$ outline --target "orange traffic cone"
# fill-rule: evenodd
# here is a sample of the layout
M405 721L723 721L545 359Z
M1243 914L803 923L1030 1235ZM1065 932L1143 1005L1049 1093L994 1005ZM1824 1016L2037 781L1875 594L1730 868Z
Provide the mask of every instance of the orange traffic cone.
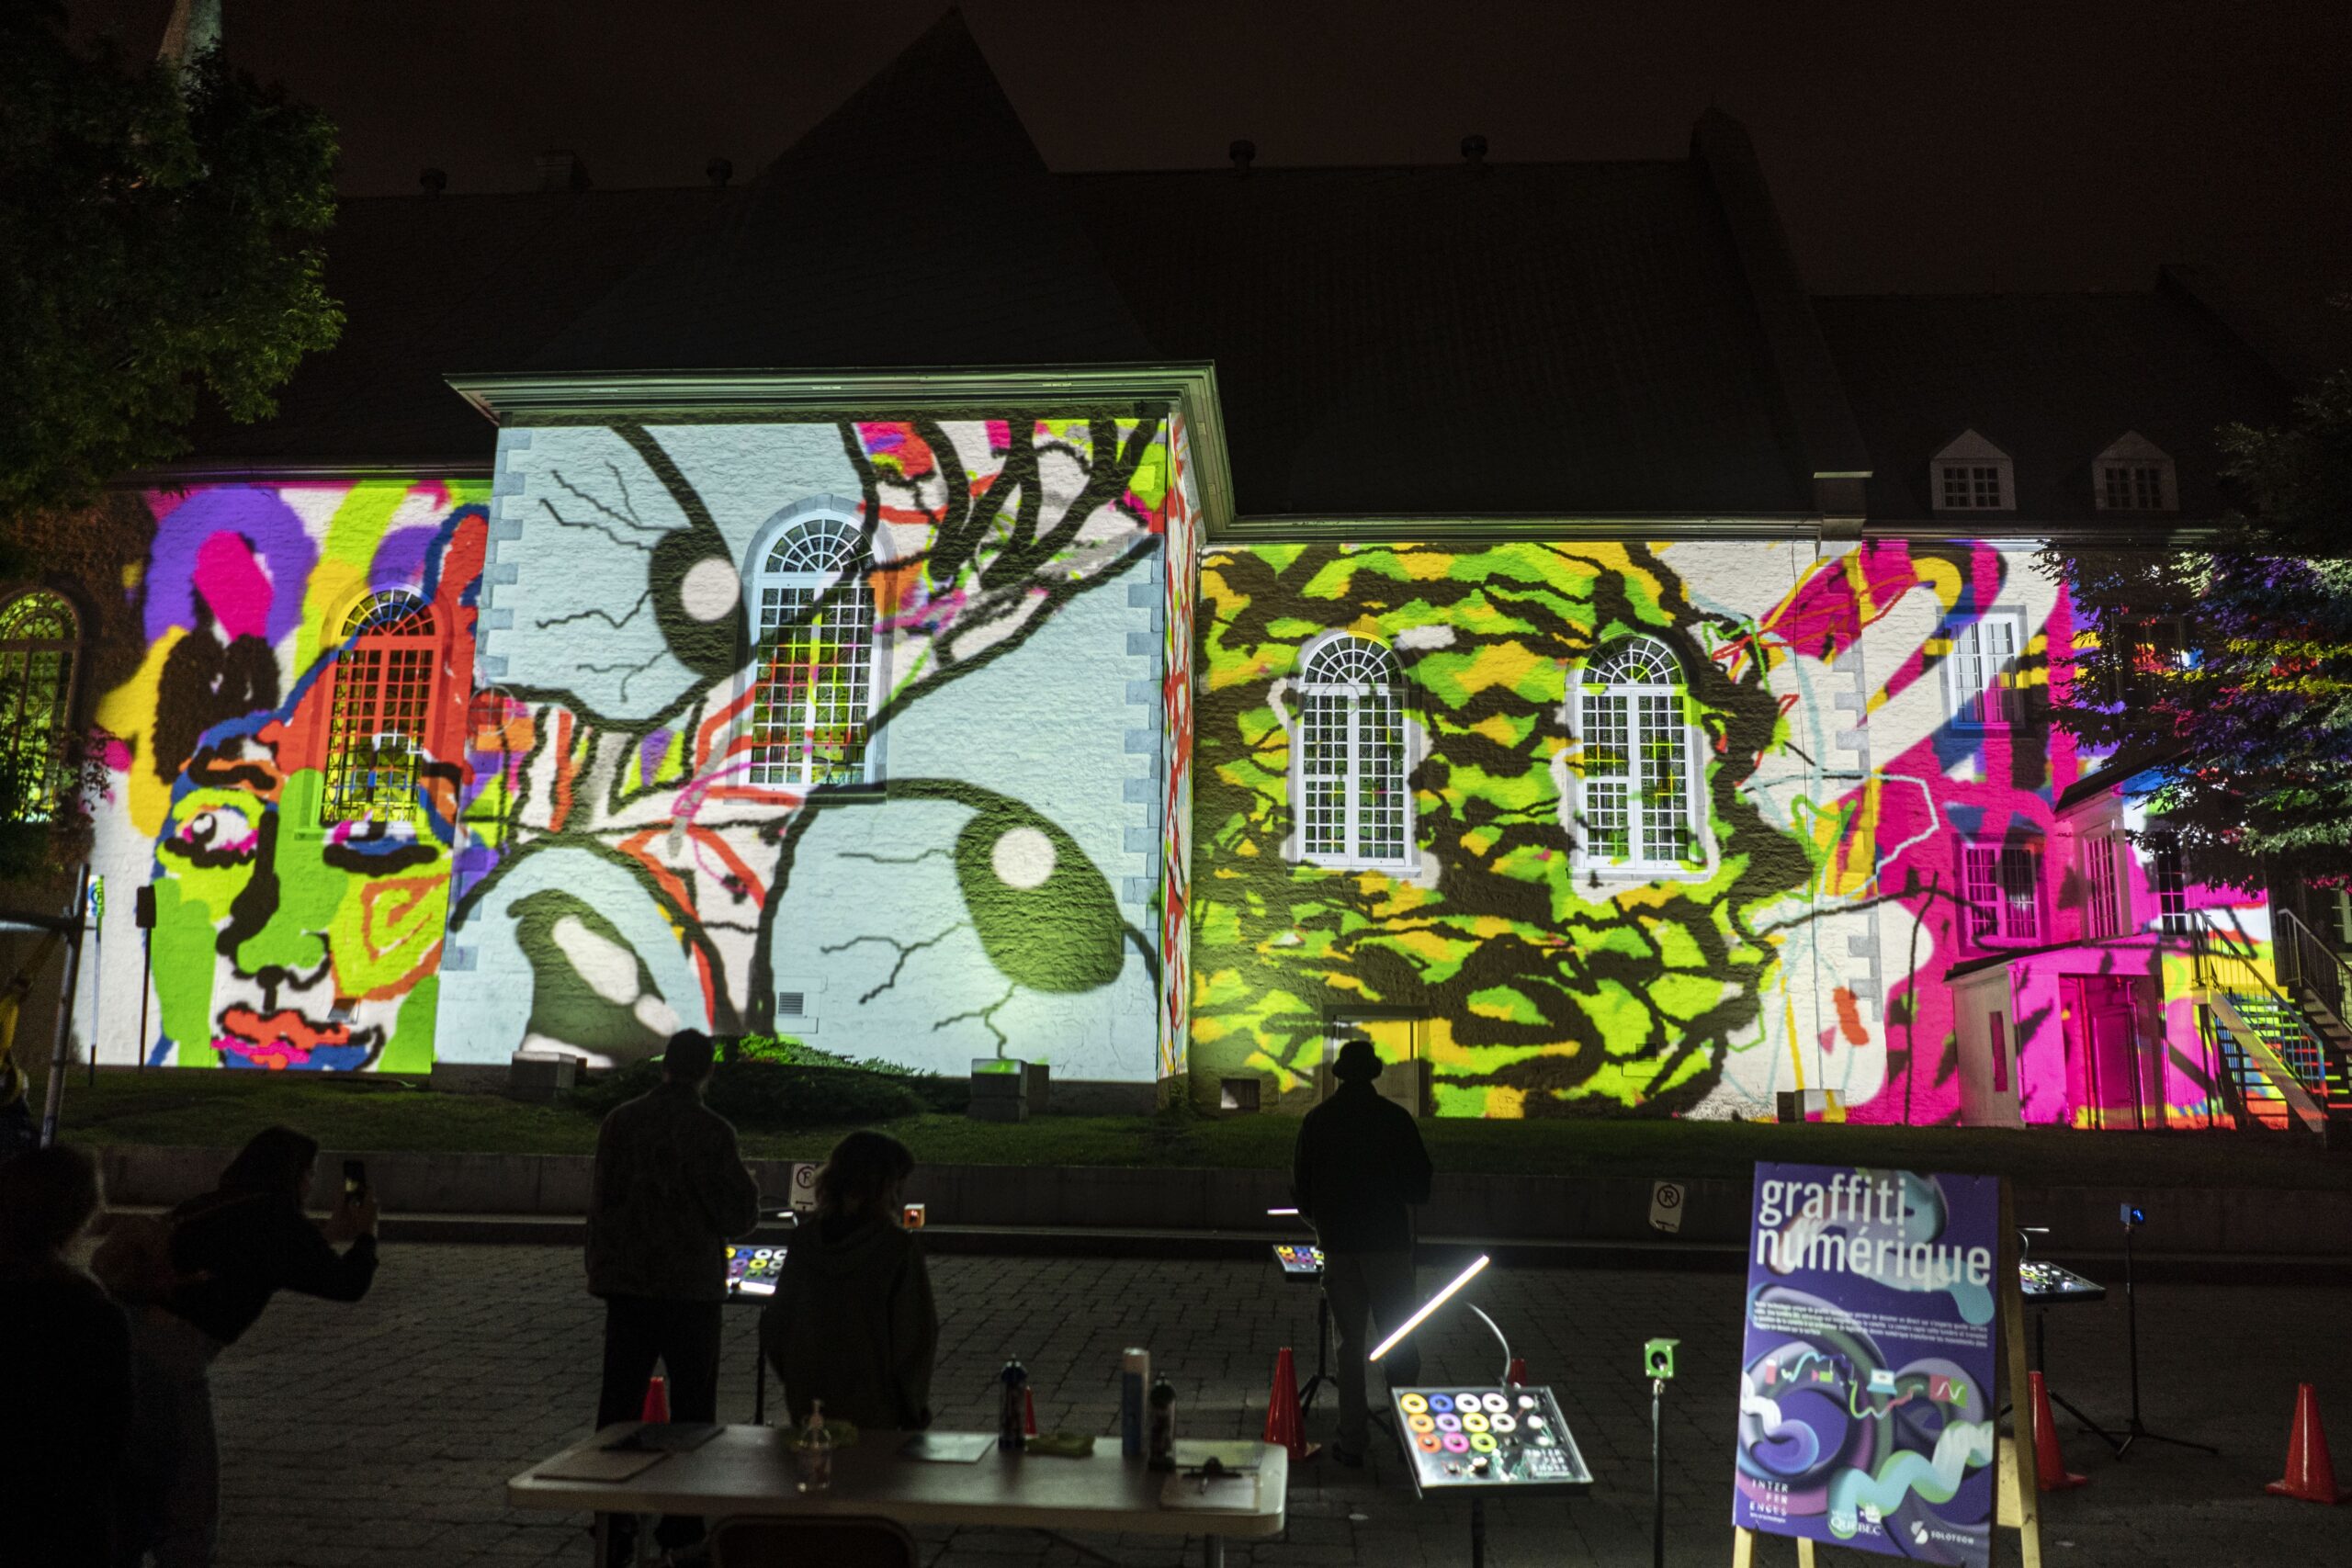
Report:
M2283 1479L2267 1484L2266 1490L2270 1494L2333 1506L2345 1500L2338 1489L2312 1384L2300 1383Z
M2068 1472L2058 1441L2043 1374L2039 1371L2029 1372L2031 1430L2039 1491L2049 1492L2066 1490L2087 1484L2086 1476Z
M1509 1385L1516 1387L1525 1385L1527 1381L1527 1371L1525 1359L1518 1357L1511 1357L1509 1362L1506 1382Z
M1262 1441L1284 1447L1294 1461L1306 1460L1316 1449L1305 1440L1293 1351L1286 1346L1279 1350L1269 1398L1268 1410Z
M1038 1435L1034 1399L1034 1388L1024 1382L1023 1389L1023 1431L1025 1436L1034 1437Z
M657 1373L649 1379L639 1420L646 1423L668 1424L670 1418L665 1377Z

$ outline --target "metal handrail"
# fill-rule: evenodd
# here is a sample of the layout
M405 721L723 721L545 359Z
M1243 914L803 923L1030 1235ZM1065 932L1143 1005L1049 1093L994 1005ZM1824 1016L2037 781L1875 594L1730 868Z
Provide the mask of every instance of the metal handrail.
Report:
M2223 934L2213 924L2210 911L2193 911L2194 928L2190 937L2196 982L2200 994L2211 998L2216 992L2264 995L2301 1021L2306 1016L2301 1006L2288 997L2251 953L2222 952L2213 938ZM2306 1023L2304 1032L2317 1047L2321 1067L2320 1081L2314 1084L2285 1056L2278 1056L2278 1065L2324 1114L2329 1092L2326 1078L2330 1045L2324 1035ZM2273 941L2273 968L2284 969L2277 961L2280 944ZM2251 942L2242 931L2234 934Z
M2352 964L2331 948L2298 916L2286 908L2273 910L2274 928L2278 937L2273 946L2281 987L2301 986L2313 992L2339 1023L2352 1023Z

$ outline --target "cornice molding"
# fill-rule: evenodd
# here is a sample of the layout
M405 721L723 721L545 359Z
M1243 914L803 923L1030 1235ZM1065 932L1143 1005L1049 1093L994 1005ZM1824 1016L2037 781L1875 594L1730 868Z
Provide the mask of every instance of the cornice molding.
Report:
M628 415L673 423L734 423L777 417L871 416L888 410L944 416L1001 414L1005 402L1080 409L1146 402L1168 402L1180 411L1187 425L1194 479L1205 524L1212 538L1230 520L1232 508L1229 466L1214 365L1200 362L1049 367L928 367L881 370L770 370L452 374L447 382L493 423L504 428L592 424Z

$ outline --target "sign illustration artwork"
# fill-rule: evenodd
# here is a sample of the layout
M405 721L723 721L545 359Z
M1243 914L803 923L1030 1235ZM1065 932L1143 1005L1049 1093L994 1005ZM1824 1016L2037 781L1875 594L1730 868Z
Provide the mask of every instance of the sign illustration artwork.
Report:
M1987 1565L1994 1510L1998 1179L1759 1162L1756 1175L1736 1450L1734 1525L1941 1564Z

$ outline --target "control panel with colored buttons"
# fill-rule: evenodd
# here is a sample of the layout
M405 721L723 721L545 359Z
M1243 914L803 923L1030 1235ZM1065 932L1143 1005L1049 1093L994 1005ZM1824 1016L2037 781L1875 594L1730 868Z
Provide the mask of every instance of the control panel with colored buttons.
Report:
M1594 1483L1550 1389L1537 1385L1473 1388L1414 1388L1391 1391L1399 1432L1410 1459L1417 1491L1487 1486L1583 1490Z

